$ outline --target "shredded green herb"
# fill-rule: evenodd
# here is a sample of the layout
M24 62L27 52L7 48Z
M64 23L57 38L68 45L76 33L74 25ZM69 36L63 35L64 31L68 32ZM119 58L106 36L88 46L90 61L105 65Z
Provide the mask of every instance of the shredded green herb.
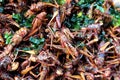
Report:
M9 34L7 31L4 35L5 40L6 40L5 44L10 44L11 43L11 39L13 35L13 33L12 35L10 31Z

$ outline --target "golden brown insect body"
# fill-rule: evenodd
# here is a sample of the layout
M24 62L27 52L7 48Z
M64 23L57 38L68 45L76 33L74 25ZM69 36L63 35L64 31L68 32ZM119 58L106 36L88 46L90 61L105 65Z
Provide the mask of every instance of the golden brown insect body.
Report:
M78 53L75 47L72 46L71 41L71 40L67 38L70 38L69 34L66 35L69 37L65 37L67 36L63 33L58 31L57 33L56 31L56 38L57 36L60 40L60 42L63 48L65 48L67 54L73 55L71 56L75 58L74 56L78 56ZM72 34L71 36L73 37Z
M4 44L4 40L1 34L0 35L0 46L1 48Z
M27 17L28 15L28 17L39 11L45 7L49 6L50 7L58 7L56 5L49 3L42 2L38 2L38 3L35 4L35 3L31 5L29 10L26 12L25 16Z
M46 12L42 12L40 13L36 16L32 22L32 27L29 33L24 39L24 40L28 40L30 36L34 35L39 29L41 27L42 23L45 18L47 14Z
M54 66L55 62L56 64L60 64L60 62L58 61L56 56L55 56L47 50L48 51L41 51L38 56L37 59L37 61L45 65L50 66ZM46 63L45 61L46 59Z
M93 18L96 19L96 22L100 21L98 20L103 20L103 22L107 23L111 22L112 18L108 13L102 13L100 10L96 9L93 11Z
M28 29L25 27L22 28L16 32L11 40L12 41L12 45L18 45L22 40L24 36L28 33Z
M5 56L9 54L9 52L10 54L14 46L19 44L22 40L25 35L27 34L28 30L28 29L24 27L22 28L21 28L17 31L16 32L12 38L11 40L12 44L8 44L4 49L4 50L0 55L0 59Z
M5 15L1 13L0 14L0 23L2 26L3 28L3 26L7 27L11 24L17 26L15 27L19 27L19 25L13 20L11 15L7 14Z

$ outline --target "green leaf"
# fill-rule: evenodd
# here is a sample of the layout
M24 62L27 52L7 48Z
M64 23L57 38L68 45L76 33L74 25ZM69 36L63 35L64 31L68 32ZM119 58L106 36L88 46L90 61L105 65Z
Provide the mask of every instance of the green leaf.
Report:
M42 0L42 2L54 2L51 0Z
M85 0L81 0L77 3L80 5L81 5L86 2L85 1Z
M80 12L77 14L77 17L81 17L83 14L84 13Z
M42 48L44 44L45 39L43 38L39 39L41 38L38 38L30 37L29 40L31 42L31 46L29 48L32 50L40 51Z
M80 0L77 5L81 8L84 9L85 8L89 8L90 6L94 1L95 0Z
M10 44L11 42L11 38L14 36L10 33L6 32L4 35L5 40L6 40L5 44Z
M113 18L112 21L112 25L117 27L120 26L120 14L116 9L112 8L110 8L110 13Z
M82 27L80 27L80 22L78 21L72 26L74 26L74 30L78 30Z
M30 50L30 47L24 47L26 48L23 48L21 49L27 51Z
M82 28L83 27L85 27L89 25L90 24L94 23L94 20L89 18L87 15L83 14L83 12L79 12L78 14L73 14L70 19L66 19L64 23L66 26L75 30L78 30Z
M16 20L17 22L21 22L22 21L22 17L20 13L15 14L14 12L12 15L12 18Z
M39 44L44 42L44 38L39 39L32 37L30 37L29 41L37 45L39 45Z
M112 24L113 22L113 25L117 27L120 26L120 18L118 19L113 19Z
M65 4L66 0L56 0L58 4L62 5Z
M24 21L23 26L25 26L29 28L32 26L32 22L35 17L35 15L32 15L32 16L28 18L25 20L24 19L25 23Z
M78 41L77 43L77 47L83 48L85 45L85 43L83 42Z
M15 20L19 25L20 23L20 26L24 26L28 28L30 28L32 26L32 22L35 17L35 15L30 16L32 17L27 18L26 19L22 13L16 13L18 14L13 13L12 16L13 20L14 18Z
M97 9L104 13L105 12L103 7L97 5L96 9Z
M4 12L3 11L3 7L0 7L0 13Z
M22 22L24 23L20 25L27 27L28 28L29 28L33 25L28 21L24 21L26 22Z

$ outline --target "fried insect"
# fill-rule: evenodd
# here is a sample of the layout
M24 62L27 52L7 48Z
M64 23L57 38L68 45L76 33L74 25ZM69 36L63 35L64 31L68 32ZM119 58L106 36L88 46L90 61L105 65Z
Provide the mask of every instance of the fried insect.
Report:
M13 20L11 15L7 14L5 15L1 13L0 14L0 24L3 26L9 26L10 24L14 25L19 28L21 26Z
M95 63L98 65L102 65L100 66L104 65L105 55L106 50L107 46L111 43L109 42L105 42L107 43L101 42L99 46L99 52L97 54L97 58L96 56Z
M25 35L27 34L28 30L28 29L24 27L22 28L21 28L17 31L16 32L14 35L11 40L11 44L8 44L4 49L4 50L0 55L0 59L5 56L9 54L9 52L10 54L14 46L19 44L22 40Z
M41 51L37 57L37 62L41 62L39 63L49 66L55 66L53 65L58 64L59 66L60 63L57 59L57 57L53 55L51 55L53 54L48 51Z
M0 79L5 80L14 80L10 74L5 72L1 72L3 73L0 73Z
M48 67L43 65L43 70L40 72L41 74L39 78L39 80L45 80L46 76L48 72L49 67L48 69Z
M61 32L56 32L56 38L60 39L60 42L63 48L65 48L66 52L68 55L70 54L72 57L75 58L75 55L76 57L78 56L78 53L75 47L72 46L72 44L71 44L71 40L70 40L71 37L73 37L72 35L68 34L70 32L66 33L66 31L63 31L64 33ZM65 34L67 34L67 36ZM64 34L65 33L65 34Z
M4 44L4 40L1 34L0 35L0 46L1 48Z
M29 10L26 12L25 16L28 17L29 17L39 11L45 7L56 7L57 9L57 6L51 3L39 2L37 3L35 5L35 3L31 5Z
M97 9L96 8L93 12L93 18L97 20L95 21L96 23L101 20L103 20L103 22L107 24L111 22L112 21L112 17L107 13L103 13Z
M89 80L94 80L95 77L94 76L92 73L85 73L86 79Z
M12 14L14 12L18 12L19 9L17 9L18 7L19 6L15 3L14 2L6 4L4 8L5 12Z
M9 44L4 48L4 50L0 55L0 60L3 56L4 57L10 53L11 53L11 52L13 48L13 46Z
M16 32L13 36L11 40L13 46L16 45L17 45L22 41L25 36L26 34L27 36L28 30L26 27L24 27L22 28L17 31Z
M96 64L101 66L104 65L105 55L104 53L98 53L96 59L94 60Z
M11 65L12 63L11 68L10 72L11 71L14 71L18 69L19 65L19 62L12 62Z
M31 67L28 67L20 72L22 73L20 74L25 75L26 74L34 68L34 66L29 66Z
M2 12L0 15L0 35L0 50L0 80L110 80L114 79L116 80L120 80L120 28L114 24L114 21L118 21L117 24L120 25L119 19L119 15L117 7L119 7L119 1L115 0L57 0L30 0L32 1L24 0L0 0L0 12ZM32 25L30 29L25 28L21 28L18 25L13 22L17 22L22 27L21 25L30 26L32 21ZM8 34L3 35L5 31L6 32L13 32L13 37ZM14 17L14 21L11 14L15 14ZM14 32L14 31L19 28L19 31ZM33 20L32 15L36 16ZM16 26L19 27L14 29L14 26ZM29 38L33 36L32 40ZM47 3L43 1L49 2ZM15 15L20 14L22 15ZM44 37L44 42L43 40Z
M40 13L36 16L32 22L32 27L30 31L26 37L25 36L24 40L28 40L30 36L34 35L41 27L42 23L44 20L47 14L46 12L42 12Z
M12 61L11 59L9 56L5 56L5 57L0 59L0 70L2 69L7 69L8 65L10 65ZM0 71L0 72L2 72Z

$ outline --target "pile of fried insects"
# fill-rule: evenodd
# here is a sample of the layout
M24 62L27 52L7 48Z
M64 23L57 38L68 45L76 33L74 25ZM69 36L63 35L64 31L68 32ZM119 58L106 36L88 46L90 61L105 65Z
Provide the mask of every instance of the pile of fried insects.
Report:
M120 0L0 0L0 80L120 80Z

